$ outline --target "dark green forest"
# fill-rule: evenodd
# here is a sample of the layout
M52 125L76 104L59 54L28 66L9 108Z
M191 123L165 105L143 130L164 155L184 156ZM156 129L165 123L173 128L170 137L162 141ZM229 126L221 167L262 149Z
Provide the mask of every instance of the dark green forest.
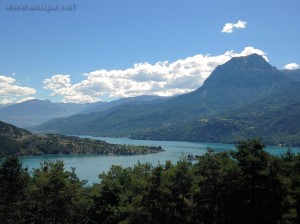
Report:
M290 148L279 156L272 156L264 150L265 145L258 139L252 139L238 143L234 151L216 153L210 148L205 154L200 156L198 162L192 163L183 157L175 165L168 161L163 164L144 164L138 163L133 167L125 168L118 166L112 166L109 172L100 174L98 183L87 186L87 182L78 178L74 169L65 171L63 161L53 162L49 161L41 164L40 168L31 170L24 168L17 157L8 157L0 164L0 223L124 223L250 223L300 223L300 154L295 155Z
M38 155L47 154L109 154L132 155L141 154L158 153L164 150L160 147L139 146L119 144L111 144L104 141L87 138L82 138L74 136L68 136L53 134L48 134L46 135L32 135L20 141L0 136L0 157L9 155L26 156Z

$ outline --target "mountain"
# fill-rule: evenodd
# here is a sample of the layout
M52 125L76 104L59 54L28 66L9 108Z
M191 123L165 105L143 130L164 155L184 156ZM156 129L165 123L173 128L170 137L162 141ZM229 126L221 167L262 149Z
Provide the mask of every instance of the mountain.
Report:
M282 73L289 77L298 82L300 81L300 69L290 70L285 69L281 71Z
M269 94L275 91L274 89L291 82L291 80L285 76L279 71L268 63L264 58L256 54L254 54L244 57L239 57L233 58L226 63L217 67L212 73L210 77L206 80L203 86L197 90L198 94L204 99L213 100L218 106L223 105L232 105L237 106L252 102Z
M99 112L107 110L124 104L131 103L151 104L157 102L163 102L167 97L151 96L137 96L139 97L123 98L115 101L109 102L98 102L85 104L67 103L53 103L48 100L39 100L35 99L26 101L25 102L8 105L0 105L0 119L8 123L14 124L19 127L27 128L38 125L52 119L70 116L76 114L86 114L94 112Z
M233 58L226 63L217 67L206 80L202 87L193 92L183 95L164 103L161 108L162 108L163 113L167 113L168 121L172 123L187 122L198 118L207 114L216 114L226 110L239 107L250 103L276 92L280 89L285 90L292 81L289 77L285 76L279 71L268 63L264 58L256 54L254 54L247 56Z
M99 102L93 103L88 106L82 111L79 113L84 114L88 114L94 112L101 112L120 105L128 103L139 102L145 104L150 103L150 104L166 100L167 97L163 97L151 95L144 95L140 96L127 98L121 98L121 99L109 102Z
M24 102L15 104L0 108L0 120L13 124L19 127L27 127L36 125L44 122L51 119L59 117L64 117L72 115L77 113L84 109L85 105L81 104L69 103L53 103L48 100L40 100L35 99L29 100Z
M143 105L135 103L121 105L99 112L82 115L77 115L62 119L50 121L39 126L34 130L46 132L55 132L69 134L84 134L108 136L124 136L136 138L141 138L179 140L188 135L189 131L193 130L190 136L195 136L185 139L196 141L208 141L212 140L218 142L223 141L230 130L221 135L215 135L212 130L220 130L229 126L225 123L218 120L214 127L205 125L199 126L193 124L199 124L199 121L206 121L207 117L212 120L230 111L235 111L235 113L242 113L238 109L246 108L255 103L268 98L272 99L276 99L276 95L284 94L289 92L291 88L294 89L295 80L285 74L269 64L264 58L256 54L243 57L233 58L226 63L217 67L200 88L193 92L176 97L163 102L158 102L151 105ZM205 132L202 138L194 131L201 126ZM240 128L240 134L243 130L248 130L241 126L232 128ZM270 116L275 116L273 112L270 110ZM240 119L248 118L247 114ZM269 101L271 106L274 102ZM287 107L291 107L290 103Z
M236 143L242 139L257 137L262 137L264 142L267 144L295 146L300 146L300 128L299 124L300 120L300 83L294 83L289 86L289 91L280 91L269 96L244 106L217 114L204 116L197 120L179 125L175 125L171 127L134 133L130 136L135 139L173 140L207 142Z

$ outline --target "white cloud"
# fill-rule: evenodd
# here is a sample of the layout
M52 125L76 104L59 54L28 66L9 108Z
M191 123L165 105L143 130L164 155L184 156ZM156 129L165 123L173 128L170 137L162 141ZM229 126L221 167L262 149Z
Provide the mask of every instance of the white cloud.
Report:
M16 103L21 103L26 101L35 99L35 97L24 97L26 98L22 98L16 101Z
M68 94L70 91L71 84L70 75L68 75L58 74L53 76L49 79L45 79L43 82L46 86L43 88L53 90L51 96L64 95L68 95Z
M257 49L253 47L249 46L251 47L245 47L243 51L240 53L234 53L233 51L229 51L232 52L232 57L240 57L250 55L255 53L256 54L260 55L267 61L269 61L266 55L267 53L259 49Z
M13 99L2 99L0 100L0 104L10 104L14 103L15 99L16 98L11 98Z
M285 69L290 70L294 70L299 68L299 65L295 63L290 63L286 65L282 68Z
M221 32L226 33L230 33L234 32L235 29L245 29L247 25L247 22L239 20L238 22L234 24L235 23L226 23L223 28Z
M16 79L11 77L5 76L0 76L0 103L2 104L13 103L21 97L32 95L36 93L36 90L32 88L28 87L24 87L20 86L16 83Z
M63 102L74 102L78 103L95 102L99 100L98 98L93 97L93 95L98 95L92 91L91 92L88 88L84 91L88 92L86 93L77 90L76 87L78 84L73 85L71 84L70 75L57 74L48 79L46 79L42 82L45 84L44 89L47 89L52 90L51 96L64 96ZM84 86L85 81L84 81L80 83Z
M263 56L267 61L266 53L261 50L251 47L247 47L239 53L232 51L228 51L221 55L212 56L200 54L173 62L164 61L151 64L147 62L134 64L133 67L123 70L98 70L84 74L85 79L79 83L71 84L71 75L57 74L48 79L44 80L44 88L52 91L52 96L63 96L63 102L77 102L82 103L99 101L104 94L114 98L125 97L129 97L143 95L152 95L169 96L186 93L194 90L200 87L206 79L217 66L226 62L233 57L246 56L255 53Z

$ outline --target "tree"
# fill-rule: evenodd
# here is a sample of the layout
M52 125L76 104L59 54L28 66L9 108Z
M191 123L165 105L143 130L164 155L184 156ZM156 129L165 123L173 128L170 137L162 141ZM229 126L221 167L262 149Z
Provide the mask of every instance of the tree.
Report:
M246 141L242 141L237 146L237 151L231 152L232 157L235 159L242 173L240 184L240 188L236 192L242 203L240 205L240 218L245 217L249 217L243 220L244 223L276 223L282 221L282 215L283 211L282 206L282 199L283 197L279 180L278 179L278 172L277 159L272 156L264 150L265 146L261 141L261 139L254 139L256 138Z
M86 182L84 181L80 181L72 168L72 172L64 170L64 165L63 161L51 162L47 161L41 164L41 168L33 170L33 183L30 192L32 199L30 211L35 222L40 223L88 223L90 219L88 215L91 202L86 197L86 191L83 187Z
M93 186L94 197L93 198L95 206L92 215L92 219L99 223L118 223L124 220L128 217L129 213L130 199L130 195L129 191L131 186L131 176L130 178L131 168L124 169L120 166L113 165L109 172L100 174L99 177L101 180L101 184Z
M187 161L185 157L183 158L177 162L176 166L169 170L169 172L171 176L171 180L173 184L171 189L175 205L175 209L173 217L174 221L174 223L177 219L179 223L186 223L188 220L187 216L188 217L190 209L191 201L190 202L191 197L192 177L191 169L192 165L191 163Z
M142 223L143 221L147 223L166 223L166 219L167 217L165 213L166 206L165 205L166 201L165 200L165 195L162 188L162 178L163 168L160 164L153 169L153 170L149 179L148 180L148 189L142 195L141 208L142 206L142 216L138 214L138 218L137 223Z
M293 171L292 169L293 174L292 178L293 184L292 188L294 192L293 192L295 196L295 204L296 214L295 223L299 223L300 221L300 154L298 154L295 159L295 163Z
M20 222L20 220L24 219L26 212L25 210L27 198L27 189L29 182L29 176L27 172L22 168L22 164L17 157L12 156L7 158L0 167L0 223L15 223Z
M236 190L239 186L240 170L234 160L233 161L227 152L217 153L210 149L207 153L199 157L198 163L194 165L193 170L194 181L193 190L193 200L194 206L192 216L193 222L198 223L232 223L236 222L236 216L239 212L239 200L236 196Z

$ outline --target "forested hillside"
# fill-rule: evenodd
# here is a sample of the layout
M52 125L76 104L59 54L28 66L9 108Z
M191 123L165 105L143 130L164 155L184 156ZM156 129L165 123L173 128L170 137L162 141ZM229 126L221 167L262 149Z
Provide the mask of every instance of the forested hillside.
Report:
M202 116L197 120L180 125L174 125L167 128L163 128L156 130L150 130L140 131L132 134L131 137L135 139L156 139L171 140L175 139L183 141L215 142L228 143L236 143L240 140L249 137L263 137L264 142L268 144L294 146L300 146L300 126L298 125L300 121L300 86L297 82L290 86L284 91L280 91L248 105L234 109L228 110L219 114Z
M162 151L162 147L133 146L127 145L108 144L104 141L96 140L85 138L85 139L77 137L51 134L44 135L31 133L26 130L18 128L0 121L0 159L2 156L13 155L21 156L30 155L53 154L121 154L126 155L156 153Z
M118 166L112 166L109 172L100 174L100 182L88 187L85 181L78 179L75 170L66 171L62 161L54 162L44 162L40 168L29 171L23 168L19 160L15 157L9 157L0 166L0 223L101 223L105 224L112 223L171 223L201 223L205 224L218 223L243 223L247 224L268 223L300 223L300 154L296 155L289 149L280 156L272 156L265 151L262 142L256 138L239 143L235 151L216 153L210 148L206 154L199 156L199 161L193 164L183 158L174 165L169 161L156 165L139 163L129 169Z

